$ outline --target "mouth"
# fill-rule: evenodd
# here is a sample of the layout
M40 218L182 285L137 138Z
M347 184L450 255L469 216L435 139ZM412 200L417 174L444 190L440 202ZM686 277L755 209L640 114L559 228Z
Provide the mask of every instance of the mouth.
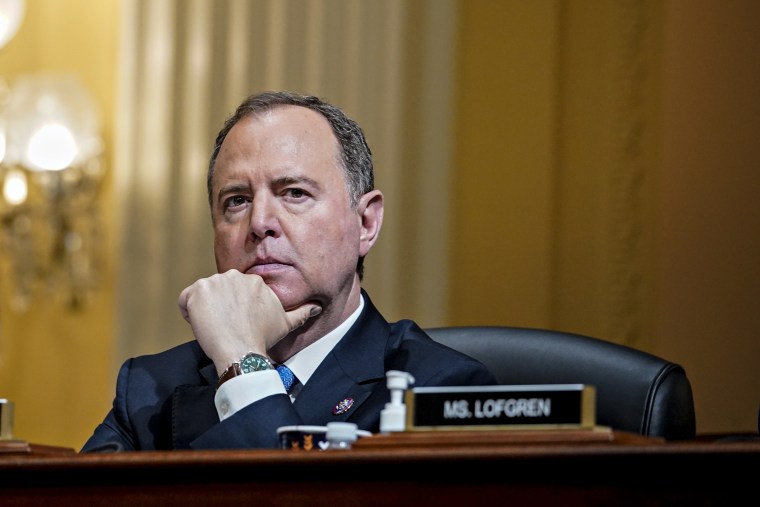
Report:
M290 265L275 259L256 259L252 265L245 271L248 274L255 274L264 277L274 275L292 267Z

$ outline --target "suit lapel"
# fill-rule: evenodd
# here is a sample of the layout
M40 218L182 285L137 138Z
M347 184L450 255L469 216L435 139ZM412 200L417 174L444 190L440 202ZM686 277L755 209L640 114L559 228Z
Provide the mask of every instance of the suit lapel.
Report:
M385 382L385 349L390 335L390 326L374 307L365 293L365 308L358 320L321 363L297 397L294 406L304 421L346 421L367 400L379 382Z
M330 354L325 359L295 400L294 407L304 421L345 421L370 395L375 382L362 385L342 371L334 355Z

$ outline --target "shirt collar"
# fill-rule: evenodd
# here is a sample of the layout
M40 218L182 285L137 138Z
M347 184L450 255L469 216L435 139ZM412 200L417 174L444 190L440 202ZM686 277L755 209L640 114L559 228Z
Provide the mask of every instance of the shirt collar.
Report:
M364 306L364 298L361 294L359 306L348 318L332 331L286 360L284 364L288 366L302 384L306 384L310 377L325 358L335 346L345 335L358 318L362 311Z

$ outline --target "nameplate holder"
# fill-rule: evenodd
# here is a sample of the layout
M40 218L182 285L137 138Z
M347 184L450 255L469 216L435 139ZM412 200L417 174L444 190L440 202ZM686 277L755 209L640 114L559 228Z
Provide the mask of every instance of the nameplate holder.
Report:
M418 387L405 391L405 401L407 409L406 431L456 430L531 429L594 428L596 421L596 391L594 386L583 384L550 384L546 385L515 385L448 387Z
M4 398L0 398L0 440L13 440L13 428L14 406L13 402Z

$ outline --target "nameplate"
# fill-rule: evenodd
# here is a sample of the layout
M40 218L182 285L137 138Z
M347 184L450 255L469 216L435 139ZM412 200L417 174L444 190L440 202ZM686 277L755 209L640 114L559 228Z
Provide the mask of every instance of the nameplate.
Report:
M595 406L596 400L595 386L581 384L553 384L549 385L513 385L465 387L418 387L406 391L405 398L407 409L406 430L428 430L524 429L594 428L596 420Z

